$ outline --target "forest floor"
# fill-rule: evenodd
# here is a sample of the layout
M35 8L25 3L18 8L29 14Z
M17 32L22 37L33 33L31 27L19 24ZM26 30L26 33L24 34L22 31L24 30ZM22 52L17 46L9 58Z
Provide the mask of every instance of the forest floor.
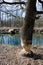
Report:
M1 45L0 43L0 65L43 65L43 47L36 48L38 47L33 47L32 49L34 52L32 56L31 54L29 55L30 54L22 56L20 53L22 48L18 46L8 45L1 44L3 45Z

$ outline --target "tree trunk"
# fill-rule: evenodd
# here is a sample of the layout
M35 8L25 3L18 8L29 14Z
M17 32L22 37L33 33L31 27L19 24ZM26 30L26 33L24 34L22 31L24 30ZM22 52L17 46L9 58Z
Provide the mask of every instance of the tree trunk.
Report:
M36 12L36 0L28 0L28 2L27 6L25 19L22 30L22 38L24 46L24 47L30 45L32 45L32 41L33 29L35 20Z

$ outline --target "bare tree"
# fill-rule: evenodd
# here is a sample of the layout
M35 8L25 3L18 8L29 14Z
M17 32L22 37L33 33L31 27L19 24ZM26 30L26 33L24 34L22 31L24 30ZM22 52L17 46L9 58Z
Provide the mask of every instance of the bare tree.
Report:
M28 0L26 11L25 21L24 22L22 30L22 36L23 44L23 48L27 51L29 51L31 47L30 47L32 44L32 38L34 25L36 13L36 0Z

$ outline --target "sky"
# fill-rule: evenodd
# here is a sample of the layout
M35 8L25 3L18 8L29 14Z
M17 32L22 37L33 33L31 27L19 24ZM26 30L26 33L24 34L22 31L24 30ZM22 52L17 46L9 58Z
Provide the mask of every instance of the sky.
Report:
M3 0L5 1L12 2L14 0Z
M42 9L42 5L39 1L38 3L38 0L37 1L36 7L38 11L43 11Z
M10 2L16 1L20 1L18 0L4 0ZM26 2L28 0L21 0Z
M38 11L43 11L42 9L42 4L38 2L38 0L37 1L36 7ZM13 1L18 1L18 0L5 0L6 2L13 2ZM25 12L23 13L22 17L25 17ZM8 10L11 9L10 7L7 7ZM19 16L21 12L20 11L18 12L19 13ZM21 1L24 1L24 0ZM12 9L13 9L13 6ZM4 8L3 8L4 11ZM3 16L3 17L5 17ZM26 0L25 1L26 1Z
M41 11L42 10L42 6L41 3L38 2L38 0L37 1L37 5L36 3L37 10ZM11 2L18 1L20 0L4 0L7 2ZM26 0L21 0L24 1L28 1Z
M37 10L41 11L42 9L42 4L38 2L38 0L37 1L37 5L36 3ZM17 1L19 0L4 0L10 2ZM23 0L21 0L23 1L25 1ZM28 0L25 0L26 1Z

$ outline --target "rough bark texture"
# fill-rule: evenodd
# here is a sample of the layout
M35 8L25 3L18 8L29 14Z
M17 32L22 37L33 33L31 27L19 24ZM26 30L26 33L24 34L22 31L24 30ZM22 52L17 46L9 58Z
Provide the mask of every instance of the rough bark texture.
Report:
M28 46L28 44L32 44L32 37L34 24L35 20L36 12L36 0L28 0L28 3L26 9L27 7L26 12L26 14L24 23L22 31L22 38L25 45L25 42ZM25 40L25 41L24 42L24 40Z

